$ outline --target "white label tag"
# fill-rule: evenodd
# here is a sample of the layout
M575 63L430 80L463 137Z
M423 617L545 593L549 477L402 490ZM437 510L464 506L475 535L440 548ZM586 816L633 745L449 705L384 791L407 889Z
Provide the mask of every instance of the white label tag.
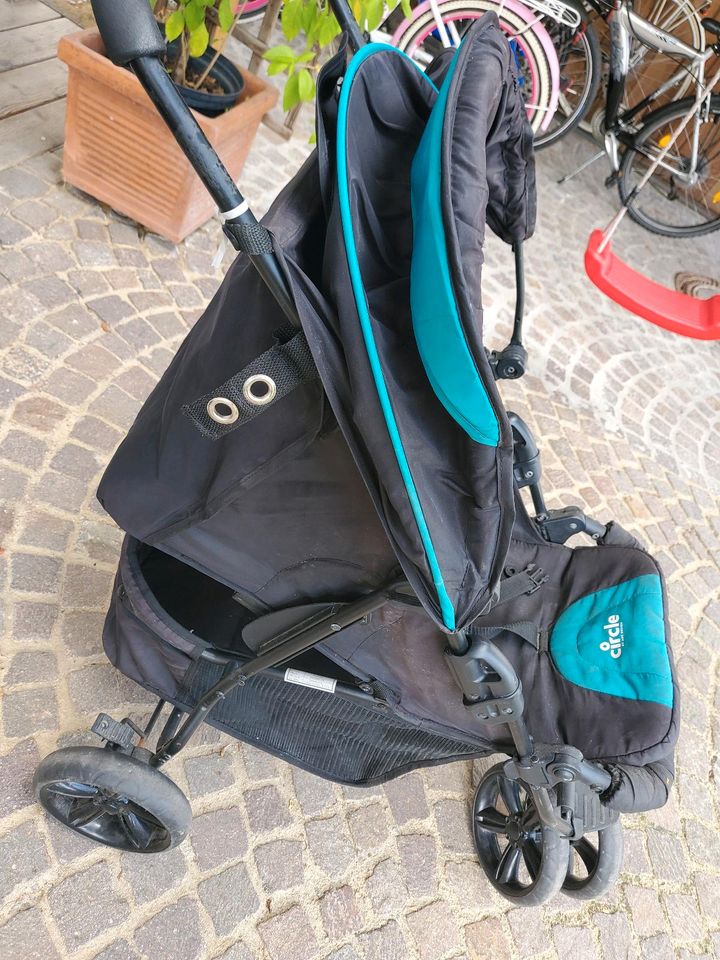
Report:
M335 692L337 681L334 679L294 669L289 668L285 670L284 680L287 682L333 693Z

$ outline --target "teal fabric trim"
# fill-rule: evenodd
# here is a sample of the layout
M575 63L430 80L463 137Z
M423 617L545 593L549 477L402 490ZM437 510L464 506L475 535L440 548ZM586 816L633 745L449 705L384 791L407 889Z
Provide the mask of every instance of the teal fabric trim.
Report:
M662 588L659 575L648 574L590 594L574 602L561 615L552 631L549 642L549 651L559 672L569 681L587 689L629 699L659 703L673 708L673 683L666 642Z
M342 83L339 103L337 133L338 194L343 234L354 296L366 349L384 418L418 529L436 590L444 627L451 631L455 629L455 612L446 589L430 534L400 435L374 337L358 258L353 229L348 183L347 162L347 127L349 98L353 80L364 61L377 53L389 51L396 55L404 56L424 75L420 69L407 55L387 44L372 43L364 46L352 58Z
M453 59L414 158L411 175L411 196L414 233L411 273L411 308L415 338L429 380L438 398L450 414L472 439L481 444L498 446L500 438L499 424L462 327L450 272L442 207L442 143L445 114L451 81L459 57L459 50Z

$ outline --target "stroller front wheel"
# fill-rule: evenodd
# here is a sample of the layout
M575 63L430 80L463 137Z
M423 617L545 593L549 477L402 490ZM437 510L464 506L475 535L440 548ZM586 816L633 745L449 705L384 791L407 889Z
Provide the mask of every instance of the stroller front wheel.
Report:
M563 893L574 899L593 899L604 895L615 883L622 867L624 844L622 827L619 818L606 826L595 835L596 839L591 839L591 835L586 835L575 841L571 841L567 873L563 886Z
M478 784L473 804L473 832L475 845L482 867L494 888L510 901L526 906L534 906L544 903L560 891L566 876L569 859L569 842L556 831L542 824L532 794L519 782L508 778L504 771L504 764L500 763L490 769Z
M40 763L34 777L35 798L51 816L67 827L93 841L125 851L141 853L158 853L177 846L190 831L192 815L188 800L178 786L160 771L137 758L112 749L97 747L68 747L53 752Z

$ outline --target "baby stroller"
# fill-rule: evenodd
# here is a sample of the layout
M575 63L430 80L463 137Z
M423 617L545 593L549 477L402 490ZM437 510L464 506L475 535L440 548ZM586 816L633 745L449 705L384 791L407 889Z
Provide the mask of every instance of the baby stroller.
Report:
M318 82L317 149L258 224L180 100L157 58L164 47L145 0L94 0L95 13L111 59L131 65L225 214L225 232L240 254L202 318L191 331L110 463L97 495L127 534L103 637L112 664L161 698L145 729L101 713L92 727L105 747L68 747L47 756L35 774L37 799L52 816L88 838L124 850L153 854L179 844L190 830L190 805L159 767L181 750L203 721L320 776L355 786L377 784L417 767L502 753L509 757L483 775L473 802L472 825L480 862L493 886L514 903L537 905L558 892L585 899L602 894L617 876L623 855L619 813L660 807L671 789L678 716L662 576L654 560L617 523L599 524L576 507L549 511L541 496L539 450L522 419L504 410L495 381L522 374L522 243L534 231L535 193L532 138L519 95L506 41L492 13L471 27L458 51L444 51L425 74L394 48L365 42L344 0L332 4L345 33L340 51L325 65ZM481 275L485 222L516 251L517 306L512 340L503 351L487 352L482 342ZM570 549L564 541L584 531L596 544ZM153 750L149 744L166 704L171 707ZM528 487L537 516L529 516L520 491Z

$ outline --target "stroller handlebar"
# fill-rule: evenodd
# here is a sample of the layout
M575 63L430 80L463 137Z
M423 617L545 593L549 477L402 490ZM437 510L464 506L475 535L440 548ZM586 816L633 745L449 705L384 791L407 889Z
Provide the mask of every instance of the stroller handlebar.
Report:
M165 52L165 41L159 28L148 0L91 0L92 9L109 59L118 66L126 66L132 61L142 57L157 57Z

